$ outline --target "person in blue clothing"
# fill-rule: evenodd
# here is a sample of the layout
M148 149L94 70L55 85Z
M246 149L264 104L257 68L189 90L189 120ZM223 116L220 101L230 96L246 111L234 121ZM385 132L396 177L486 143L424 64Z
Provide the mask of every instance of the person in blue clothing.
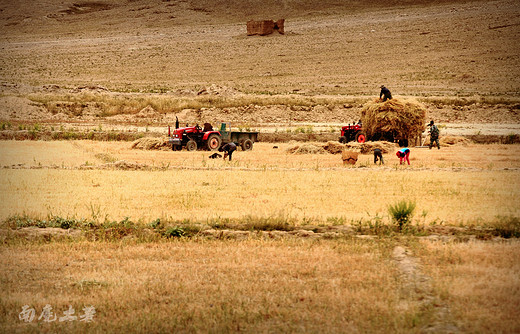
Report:
M408 148L404 148L398 151L397 151L396 155L400 160L400 164L403 164L405 161L410 165L409 157L410 153L410 149Z

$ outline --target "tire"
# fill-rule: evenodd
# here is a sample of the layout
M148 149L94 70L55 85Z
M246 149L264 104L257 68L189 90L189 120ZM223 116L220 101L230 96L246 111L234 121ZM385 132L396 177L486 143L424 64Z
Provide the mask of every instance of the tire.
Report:
M355 137L355 141L359 143L364 143L366 140L366 135L362 132L358 132Z
M252 150L253 146L253 141L249 139L247 139L243 141L241 145L243 151L247 151Z
M219 135L215 134L212 134L208 136L208 138L206 144L207 149L211 151L215 151L219 149L221 145L222 141L221 137Z
M345 136L341 136L339 139L339 142L342 144L346 144L347 142L347 138Z
M188 151L193 151L197 150L197 143L193 140L189 140L186 145L187 152Z

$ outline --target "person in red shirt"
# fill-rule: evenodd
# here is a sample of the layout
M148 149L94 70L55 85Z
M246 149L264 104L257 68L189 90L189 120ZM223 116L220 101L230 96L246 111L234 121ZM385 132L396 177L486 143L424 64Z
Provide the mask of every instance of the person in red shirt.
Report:
M409 157L410 153L410 149L408 148L404 148L396 152L396 156L400 159L400 164L403 164L405 161L410 165Z

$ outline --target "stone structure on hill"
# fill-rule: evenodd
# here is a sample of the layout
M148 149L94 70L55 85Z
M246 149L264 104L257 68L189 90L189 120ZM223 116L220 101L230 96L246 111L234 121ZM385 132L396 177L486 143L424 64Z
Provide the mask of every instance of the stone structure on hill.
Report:
M276 21L270 20L265 20L259 21L251 20L247 22L247 36L255 35L259 35L264 36L273 33L276 29L280 34L284 34L284 23L285 19L280 19Z

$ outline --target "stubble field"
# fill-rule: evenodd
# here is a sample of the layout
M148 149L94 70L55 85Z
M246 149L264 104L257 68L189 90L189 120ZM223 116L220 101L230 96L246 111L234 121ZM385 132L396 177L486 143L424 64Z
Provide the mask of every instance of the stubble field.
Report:
M507 333L520 332L520 205L520 157L519 72L520 7L516 1L372 1L166 1L91 1L76 2L48 0L37 3L0 1L0 135L33 140L0 140L0 331L5 332L191 332L346 332L350 333L487 332ZM177 115L183 123L232 121L234 126L290 135L300 132L319 141L320 136L338 137L340 125L357 120L364 103L377 97L381 83L387 85L398 98L413 98L426 105L428 117L441 126L441 136L467 136L461 143L431 150L411 147L411 165L399 165L394 150L384 154L385 165L374 165L370 154L363 154L355 166L344 166L338 154L291 154L288 148L314 142L258 142L252 151L236 151L232 161L211 160L207 151L136 150L122 137L163 136ZM245 37L245 22L249 19L271 19L286 18L286 35ZM401 226L391 208L400 203L416 205L412 215ZM492 144L472 143L471 137ZM79 137L102 140L74 140Z

